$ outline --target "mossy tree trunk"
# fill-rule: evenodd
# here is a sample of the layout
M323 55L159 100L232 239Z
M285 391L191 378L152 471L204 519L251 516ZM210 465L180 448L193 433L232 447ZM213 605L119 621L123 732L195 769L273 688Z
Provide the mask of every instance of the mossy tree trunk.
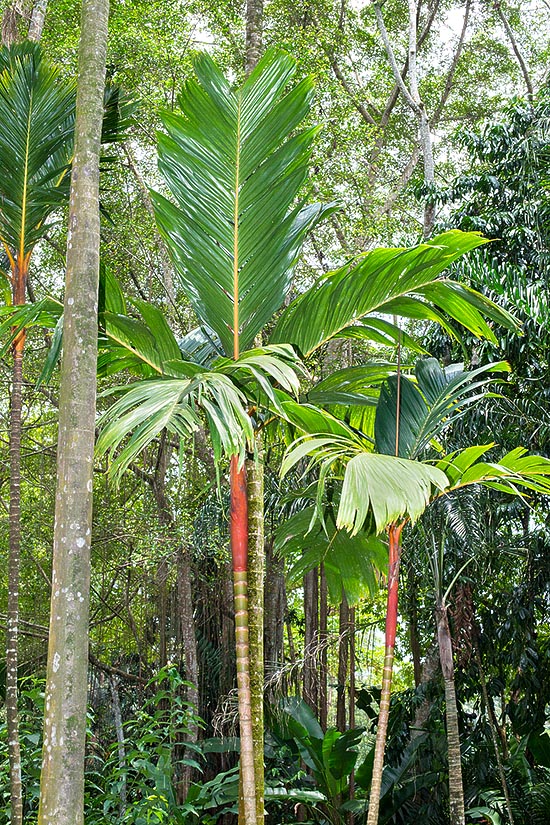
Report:
M84 821L84 771L87 695L88 636L94 440L95 430L98 292L100 240L99 200L99 162L102 124L109 4L108 0L83 0L82 7L75 131L75 146L72 170L64 313L64 344L61 370L57 474L50 624L45 706L43 758L38 825L82 825Z
M445 710L449 774L449 793L450 825L464 825L465 819L465 812L458 717L458 713L456 697L452 643L448 619L447 605L443 602L439 602L436 607L436 619L440 662L444 681L445 695Z

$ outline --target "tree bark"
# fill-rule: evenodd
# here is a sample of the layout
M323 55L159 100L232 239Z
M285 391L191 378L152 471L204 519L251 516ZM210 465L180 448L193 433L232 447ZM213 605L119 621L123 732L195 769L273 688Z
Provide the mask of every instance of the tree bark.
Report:
M178 551L177 574L178 612L180 627L181 641L185 670L185 679L189 684L186 695L187 700L193 707L194 711L198 713L199 703L199 694L198 690L199 678L198 658L193 601L191 563L189 550L185 548ZM185 801L191 781L192 768L184 765L181 780L178 788L180 805ZM186 741L196 743L198 739L198 728L193 723L190 727Z
M33 6L28 31L28 39L34 41L39 42L41 38L48 4L48 0L36 0Z
M319 720L322 730L326 731L328 724L328 610L328 596L327 583L324 565L322 562L320 566L319 591L319 695L318 699L319 703Z
M127 791L127 781L124 772L126 764L126 757L123 727L119 693L118 688L118 678L114 675L110 673L109 682L112 702L113 716L117 741L117 745L119 768L123 777L122 784L119 791L120 795L119 811L119 815L122 820L126 809Z
M367 825L378 825L380 797L389 714L391 694L391 689L398 610L398 584L400 560L400 540L403 524L392 524L389 529L389 562L388 585L385 638L385 654L379 716L376 737L372 778L367 821Z
M266 582L264 598L264 655L265 669L268 675L268 685L271 676L279 669L283 661L285 604L284 597L284 561L274 553L273 541L271 537L266 542Z
M304 615L305 627L304 650L303 681L303 697L317 716L318 712L318 681L316 649L318 638L318 571L316 567L304 576Z
M440 662L443 675L445 690L445 710L447 733L447 739L449 774L449 791L450 825L465 825L465 812L458 719L458 715L454 675L454 669L451 634L448 621L447 606L443 603L439 603L436 608L436 617Z
M19 19L23 16L24 10L21 0L15 0L15 2L8 3L4 11L2 18L2 44L8 47L19 40Z
M534 94L534 89L527 65L518 45L512 28L508 20L501 7L501 3L497 0L493 5L498 14L503 24L505 30L508 37L524 79L527 91L528 99L532 102Z
M247 76L255 68L260 58L262 50L262 32L263 10L263 0L247 0L246 9L246 70Z
M14 344L13 357L12 387L10 409L10 495L9 520L8 589L6 648L6 710L10 772L10 825L23 825L23 809L18 707L19 600L21 528L21 518L20 507L22 408L22 372L24 339L24 332L19 335ZM14 304L22 302L14 300Z
M348 671L349 627L349 608L345 594L342 594L342 599L339 611L339 636L338 659L337 697L336 720L336 728L343 733L346 729L346 716L347 694L346 688Z
M39 825L82 825L84 820L84 771L87 695L88 633L90 575L90 545L92 522L93 458L95 430L97 333L100 232L99 207L99 173L109 5L108 0L83 0L82 7L75 131L75 146L72 170L64 315L64 343L61 370L57 475L50 624L45 704L43 759L38 820Z
M430 125L425 106L419 94L416 59L418 44L417 26L418 12L418 6L416 0L408 0L409 18L409 38L408 59L409 89L405 84L402 74L399 70L388 34L385 25L380 5L377 1L374 5L378 26L396 83L405 101L417 117L418 123L419 144L422 152L424 164L424 182L428 188L433 186L435 176L432 143ZM426 240L432 234L435 217L435 208L428 193L424 213L423 235Z

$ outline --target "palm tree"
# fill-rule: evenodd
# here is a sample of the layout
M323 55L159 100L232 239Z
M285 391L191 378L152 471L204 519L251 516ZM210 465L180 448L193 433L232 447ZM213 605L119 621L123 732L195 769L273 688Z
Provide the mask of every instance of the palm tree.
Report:
M264 403L295 423L312 416L288 398L273 392L266 375L287 387L294 387L289 341L308 354L335 335L399 340L397 327L375 316L356 323L373 313L389 312L438 321L451 331L441 309L476 334L495 339L482 313L511 327L514 321L479 294L437 276L454 260L484 242L479 235L451 232L413 249L376 250L330 275L289 308L275 329L271 346L241 355L265 324L282 305L290 287L293 268L308 230L335 207L293 205L305 179L315 128L310 128L288 137L308 113L312 82L308 78L286 92L296 65L287 54L268 52L240 89L233 90L208 56L199 56L196 63L197 79L188 82L179 101L185 115L165 115L166 134L159 137L160 166L176 204L153 192L156 217L183 286L199 318L206 339L215 342L226 359L201 377L195 368L164 361L164 379L130 387L105 418L107 426L99 445L101 450L115 450L130 430L138 428L114 464L115 472L120 472L164 425L182 435L197 425L196 412L188 406L191 399L203 401L218 457L225 448L231 457L232 515L231 532L236 602L239 688L241 718L243 783L246 791L247 822L253 822L254 773L250 719L246 596L247 588L247 519L244 453L251 431L250 420L239 412L239 404L257 403L257 392L250 393L250 376L256 379ZM241 385L231 390L227 378L237 379L245 374L250 403Z
M304 436L290 449L283 463L282 472L286 472L307 456L313 456L313 462L321 465L321 479L325 479L329 469L339 467L344 474L336 525L355 535L366 528L377 534L386 528L389 540L389 563L386 626L385 657L368 818L368 825L377 824L390 699L397 617L401 532L406 523L416 521L431 502L450 492L472 484L479 484L516 495L531 491L550 495L550 460L537 456L531 456L522 448L513 449L496 463L479 460L495 445L473 446L428 463L415 460L430 443L434 444L453 420L464 416L467 407L484 395L480 392L483 382L476 379L487 367L451 378L443 372L432 358L417 364L417 384L398 375L389 380L378 400L373 438L369 439L350 429L346 435L330 435L325 432ZM458 789L457 762L453 751L451 784ZM438 625L445 653L444 615ZM460 822L460 803L457 799L455 822ZM502 363L492 369L503 369Z
M72 148L75 93L74 84L62 78L59 71L50 65L36 45L26 43L0 50L0 115L3 125L0 136L0 238L10 266L13 306L25 303L30 258L37 243L43 237L46 219L61 205ZM21 536L20 507L23 358L26 333L22 328L12 341L13 363L10 414L10 503L9 526L8 605L6 700L10 763L11 797L11 822L22 824L23 808L20 767L17 702L19 602L18 598Z

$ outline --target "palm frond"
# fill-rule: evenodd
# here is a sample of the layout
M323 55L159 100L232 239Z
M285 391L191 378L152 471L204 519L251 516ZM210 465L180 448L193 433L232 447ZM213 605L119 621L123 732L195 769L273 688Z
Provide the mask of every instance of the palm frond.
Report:
M291 275L307 231L333 207L293 205L305 181L316 127L293 133L309 112L313 81L308 77L287 91L296 68L294 59L282 52L269 50L240 89L233 90L208 55L201 53L195 61L196 78L187 82L179 99L183 115L167 114L164 118L166 133L159 135L159 166L175 202L153 192L156 216L184 288L200 320L217 334L228 357L251 345L255 336L282 304L289 288Z
M470 407L487 396L486 387L494 373L509 371L509 366L504 362L493 363L467 372L451 368L442 369L435 358L418 360L415 370L416 382L405 376L391 376L382 388L376 411L375 426L375 441L379 452L394 455L396 445L396 434L399 429L399 455L408 458L418 458L429 444L438 439L447 428L465 415ZM397 423L399 415L399 428Z
M0 133L0 237L14 257L24 257L42 236L44 220L63 202L66 196L58 186L68 171L73 142L75 95L75 84L63 78L60 72L49 63L38 45L26 42L2 50L0 78L0 119L2 126Z
M355 324L373 313L431 320L441 324L454 336L453 330L445 320L447 315L475 334L495 341L495 335L484 317L510 328L517 328L517 324L511 315L480 294L462 285L449 280L438 280L438 276L458 258L487 241L477 233L468 233L452 230L418 246L406 249L376 249L365 254L359 260L323 277L307 292L294 301L281 317L271 338L272 342L287 342L295 345L305 357L336 335L355 335ZM368 323L361 328L365 336L368 332Z

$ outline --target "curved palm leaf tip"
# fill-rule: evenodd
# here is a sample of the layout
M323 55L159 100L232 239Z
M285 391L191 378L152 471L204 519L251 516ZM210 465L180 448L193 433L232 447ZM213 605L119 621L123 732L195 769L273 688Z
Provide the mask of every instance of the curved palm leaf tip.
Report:
M152 196L159 228L166 241L184 289L204 327L218 335L225 355L237 359L284 301L306 233L329 207L294 205L306 178L316 128L306 129L290 136L309 112L313 81L308 77L287 91L297 65L289 55L269 50L240 88L233 90L207 54L199 55L195 61L196 79L187 83L179 100L184 115L167 114L163 120L168 134L159 136L159 165L176 203L154 192ZM245 468L232 449L231 470L231 542L233 558L236 623L237 664L245 822L249 825L256 823L254 766L250 707L247 596L247 554L248 536Z

